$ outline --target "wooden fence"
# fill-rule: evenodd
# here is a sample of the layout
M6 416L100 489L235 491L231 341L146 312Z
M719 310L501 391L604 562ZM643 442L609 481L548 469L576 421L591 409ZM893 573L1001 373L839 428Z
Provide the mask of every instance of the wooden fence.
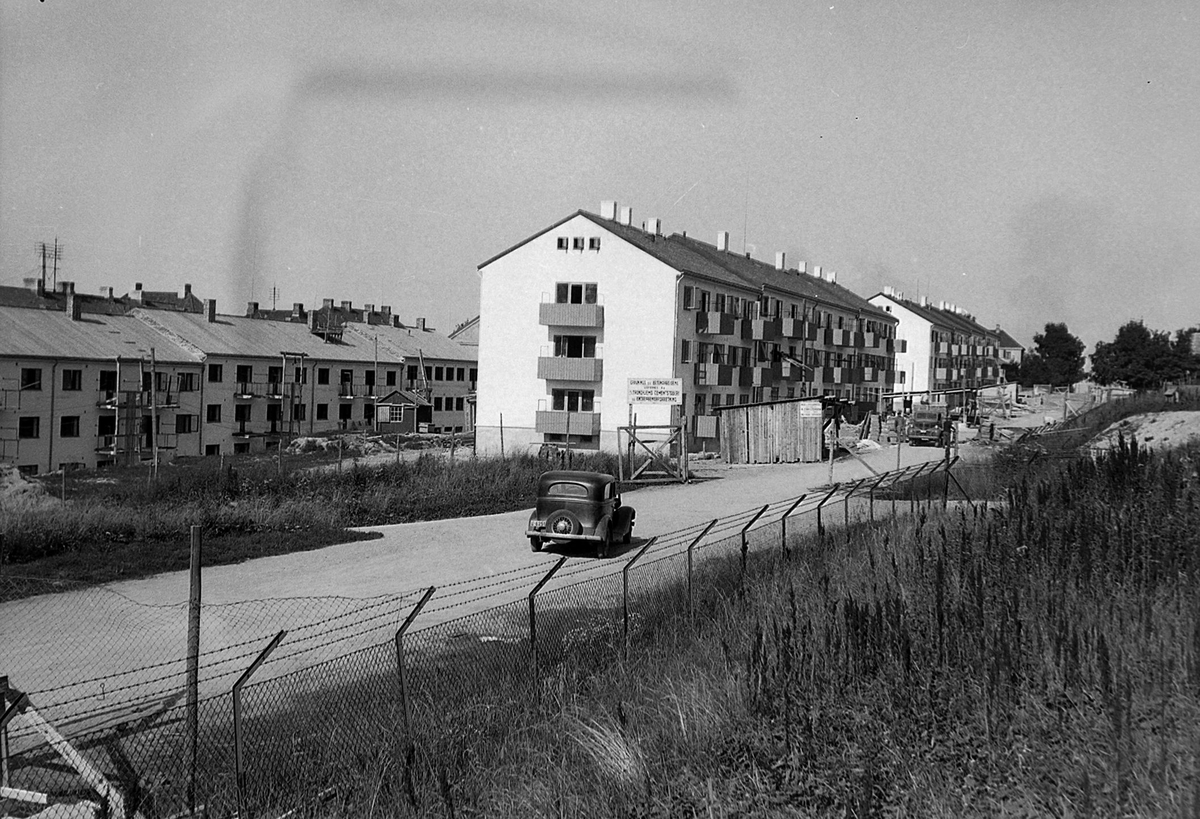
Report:
M819 400L796 400L732 406L720 410L720 437L723 457L729 463L819 462L822 458L822 408Z

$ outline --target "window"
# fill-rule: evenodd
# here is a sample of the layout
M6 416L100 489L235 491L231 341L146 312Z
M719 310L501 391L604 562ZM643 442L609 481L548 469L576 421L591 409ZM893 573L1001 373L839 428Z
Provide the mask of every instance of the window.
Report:
M35 390L40 391L42 388L41 382L42 376L42 370L39 368L21 368L20 390Z
M103 436L114 435L116 430L116 419L115 415L101 416L98 420L98 435Z
M435 366L434 371L434 380L439 381L444 380L444 368L441 366Z
M681 363L691 363L691 343L689 339L681 339L681 352L680 359Z
M187 392L196 391L197 374L193 373L179 373L179 392Z
M363 419L369 422L374 420L375 414L375 405L372 403L365 403L363 409Z
M694 410L693 415L698 416L706 414L706 396L701 393L696 393L694 397Z
M726 296L722 293L718 293L715 295L714 310L719 313L724 313L726 308Z
M268 366L268 377L267 379L269 383L279 385L283 380L283 366Z
M593 283L565 283L561 282L556 284L556 303L593 304L597 303L597 285Z
M552 409L558 411L581 412L594 412L594 390L574 390L554 389L552 393Z
M218 404L211 404L206 406L206 423L218 423L221 421L222 411L222 405Z
M253 367L250 365L236 365L236 381L242 384L247 384L253 380Z
M117 388L117 372L114 370L102 370L99 375L99 390L106 392L114 392Z
M208 364L208 381L214 383L219 383L223 381L223 365L219 364Z
M339 405L339 420L343 421L347 421L351 420L352 414L352 404L347 403Z
M66 369L62 371L62 391L80 391L82 388L82 370L74 369Z
M588 238L588 250L598 251L600 249L601 237L597 236Z
M234 442L234 454L249 454L250 450L250 446L249 442Z
M403 422L405 413L405 407L402 405L390 405L387 407L388 411L388 422L393 423L399 423Z
M711 304L711 293L704 290L699 290L699 302L698 309L703 312L709 311Z
M443 401L442 397L435 397L433 400L433 410L436 412L441 412L443 408Z
M582 251L585 246L584 241L584 237L578 236L573 237L572 244L573 249Z
M295 383L306 384L307 382L307 369L303 367L295 367L294 372L295 373L294 378Z
M569 242L568 237L562 236L557 237L557 249L565 251L569 249Z
M688 310L694 309L695 305L695 289L691 286L684 286L683 291L683 309Z
M40 418L36 416L25 416L18 419L18 437L21 439L35 439L40 437Z
M455 411L462 411L464 408L464 397L457 397L454 399L455 405Z
M292 416L293 420L300 421L306 420L306 405L302 403L298 403L292 405Z
M65 438L76 438L80 436L80 420L79 416L65 416L60 419L60 437Z
M554 335L554 355L558 357L579 358L596 358L596 338L592 336L560 335Z
M387 370L385 377L385 382L386 386L392 387L396 386L397 380L397 370Z
M326 403L316 404L316 420L324 421L328 419L328 404Z
M251 414L252 404L239 404L235 406L235 421L239 423L247 423L251 421L252 413Z
M470 381L473 382L477 381L477 368L470 368Z
M266 415L267 421L273 424L283 420L282 404L274 403L266 405Z
M206 444L205 447L205 456L219 456L221 453L219 444Z
M344 369L340 371L340 376L339 381L342 389L346 389L352 384L353 378L353 370L349 369ZM347 392L342 394L348 394Z
M195 433L197 426L197 416L188 414L178 414L175 419L175 432L179 434Z
M424 366L424 376L427 382L433 380L433 370L432 366Z
M408 365L406 369L406 377L409 382L415 382L418 377L418 369L416 365Z
M317 385L328 385L329 383L330 372L329 368L317 368Z

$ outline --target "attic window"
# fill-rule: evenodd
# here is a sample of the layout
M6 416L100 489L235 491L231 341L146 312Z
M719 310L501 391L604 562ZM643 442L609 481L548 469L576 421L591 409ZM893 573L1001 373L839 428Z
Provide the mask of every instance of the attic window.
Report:
M580 236L573 237L573 249L581 251L584 249L584 237Z
M598 236L593 236L588 239L588 249L590 250L599 251L601 238Z
M569 249L569 242L568 238L564 236L557 237L557 249L565 251Z

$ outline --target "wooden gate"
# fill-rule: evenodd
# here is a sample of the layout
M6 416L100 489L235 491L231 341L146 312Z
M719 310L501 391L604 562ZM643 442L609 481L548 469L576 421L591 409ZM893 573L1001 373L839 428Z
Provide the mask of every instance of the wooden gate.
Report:
M685 429L685 422L675 425L622 426L618 428L619 479L624 483L686 482L689 478ZM648 456L646 461L634 468L635 458L639 455ZM621 432L627 436L625 447L620 444Z

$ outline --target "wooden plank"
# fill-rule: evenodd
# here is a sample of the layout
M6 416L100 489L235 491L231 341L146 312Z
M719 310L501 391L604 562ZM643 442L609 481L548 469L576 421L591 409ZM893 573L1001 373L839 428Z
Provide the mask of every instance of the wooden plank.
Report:
M11 787L0 787L0 798L13 800L42 805L49 805L49 800L48 795L44 793L29 791Z

